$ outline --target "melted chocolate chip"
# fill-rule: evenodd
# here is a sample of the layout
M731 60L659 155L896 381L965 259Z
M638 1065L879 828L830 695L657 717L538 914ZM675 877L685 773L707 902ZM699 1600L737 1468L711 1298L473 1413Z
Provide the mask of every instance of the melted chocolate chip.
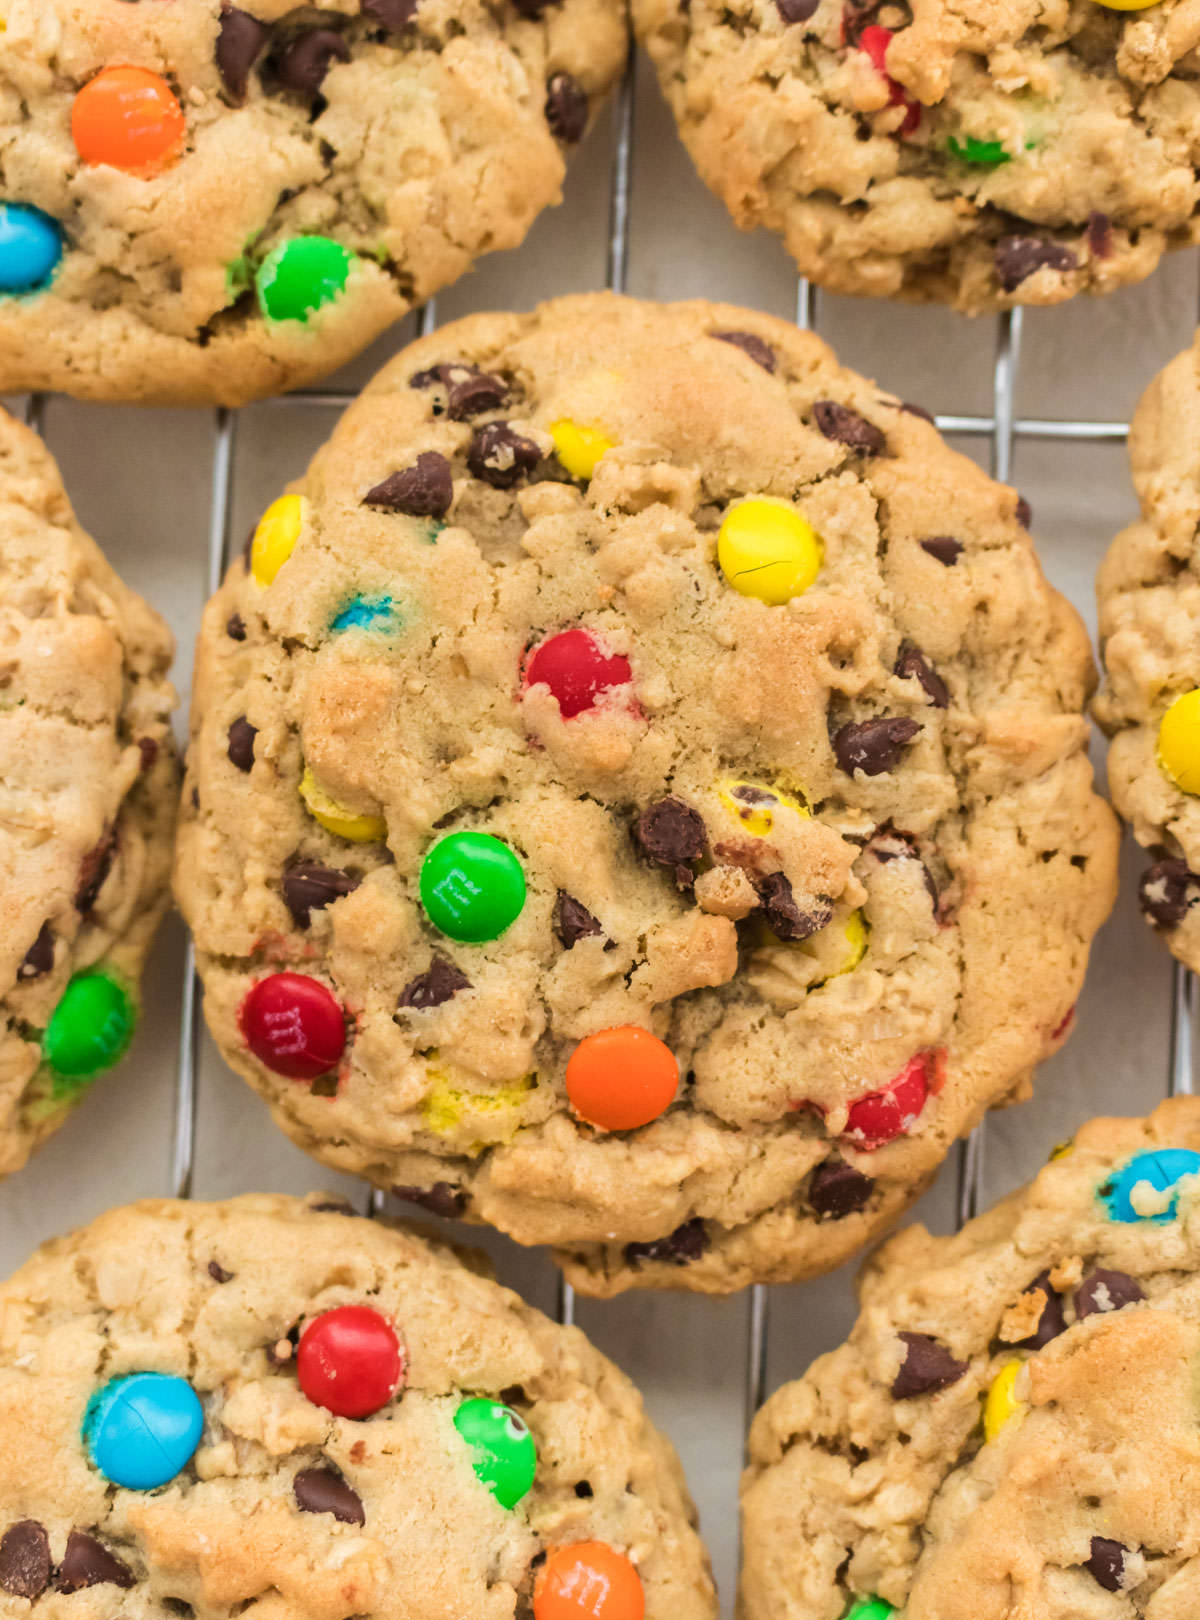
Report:
M394 473L371 489L363 498L363 505L382 508L412 516L442 519L449 509L453 498L453 485L451 465L447 458L435 452L422 452L412 465Z
M509 396L509 385L505 378L497 374L482 371L471 365L451 365L440 368L447 387L447 415L451 420L464 421L503 404Z
M1028 236L1012 235L999 240L994 250L994 260L1001 285L1006 292L1012 292L1027 278L1043 267L1059 271L1073 270L1077 265L1076 255L1063 245L1052 241Z
M116 849L116 829L110 829L99 844L83 858L74 903L81 915L85 915L91 911L111 869Z
M707 844L705 824L699 813L681 799L672 795L651 806L641 814L635 828L635 837L647 856L656 863L673 867L677 885L681 889L692 887L695 879L690 865L704 854Z
M935 536L920 541L921 548L944 566L953 567L964 548L961 542L951 536Z
M226 622L226 633L229 638L239 642L246 641L246 628L241 615L235 612Z
M807 21L813 16L818 8L819 0L775 0L778 13L785 24L792 25Z
M40 977L51 970L54 964L55 938L49 923L45 922L42 926L35 940L28 950L18 970L18 980L24 981Z
M212 1280L218 1284L225 1284L232 1280L234 1275L223 1267L214 1259L209 1262L207 1269Z
M309 1468L301 1471L294 1477L293 1488L297 1503L302 1511L310 1513L329 1513L342 1523L364 1525L365 1514L361 1498L333 1470L325 1468Z
M904 1360L892 1384L893 1399L905 1399L942 1390L957 1381L968 1370L968 1362L957 1360L945 1346L931 1336L909 1332L900 1332L898 1336L906 1347Z
M283 899L297 925L307 929L311 923L311 913L315 910L323 910L340 898L352 892L358 887L361 880L346 872L311 862L300 862L288 868L283 875L282 884Z
M333 61L348 62L351 56L350 47L340 33L330 28L317 28L298 35L282 51L275 64L275 70L280 83L289 89L308 96L314 96L319 92Z
M1077 1320L1094 1314L1109 1313L1144 1300L1144 1292L1136 1280L1124 1272L1099 1268L1087 1275L1076 1291L1074 1302Z
M861 769L869 777L891 772L899 762L902 749L911 743L923 728L918 722L906 717L881 717L873 720L848 724L840 728L833 738L833 747L839 766L848 774Z
M586 129L589 111L588 97L571 74L559 71L547 80L544 113L549 129L556 139L568 144L579 142Z
M807 1201L818 1216L833 1219L841 1219L864 1208L870 1197L874 1184L872 1179L844 1161L834 1158L823 1162L814 1170L809 1183Z
M38 1598L48 1586L52 1567L47 1533L43 1525L34 1520L23 1520L12 1525L0 1539L0 1588L15 1596L31 1600Z
M1092 211L1088 216L1086 233L1089 250L1094 258L1106 258L1112 255L1113 241L1111 219L1107 214L1099 211Z
M426 972L412 979L403 989L398 1000L398 1008L429 1009L446 1003L460 991L471 988L471 982L457 966L443 957L435 956Z
M1172 929L1181 923L1192 905L1200 898L1200 877L1190 871L1185 861L1175 858L1167 858L1157 862L1144 872L1139 883L1139 901L1142 910L1156 927L1166 930Z
M833 914L832 904L821 903L811 911L803 911L796 903L790 881L783 872L772 872L759 879L756 884L768 925L779 938L792 941L807 939L829 923Z
M73 1530L69 1534L65 1554L57 1575L56 1586L60 1592L71 1593L96 1585L109 1584L128 1589L136 1584L134 1573L96 1539L83 1531Z
M718 340L730 344L740 349L756 363L769 373L775 373L777 362L775 352L764 340L755 334L741 331L724 331L710 334Z
M139 738L137 746L141 755L141 770L145 772L151 769L158 759L159 747L156 739L147 737Z
M554 912L554 927L564 947L569 950L582 938L603 935L603 929L593 914L576 899L564 890L558 889Z
M1026 530L1030 528L1033 516L1031 504L1024 496L1019 496L1015 508L1015 516L1017 520Z
M400 1185L393 1186L391 1190L395 1197L425 1209L431 1213L444 1218L455 1219L461 1217L466 1208L466 1195L461 1189L448 1182L437 1182L428 1188Z
M902 642L895 668L896 675L903 679L916 679L934 707L948 708L950 699L949 690L930 662L917 646L908 641Z
M1033 1334L1022 1340L1014 1342L1016 1348L1040 1349L1064 1332L1066 1325L1063 1302L1051 1285L1048 1271L1042 1271L1023 1294L1040 1293L1043 1297L1044 1303L1038 1324Z
M215 54L217 67L229 97L240 105L245 99L250 71L267 43L270 31L267 25L233 6L223 5Z
M393 31L400 31L412 21L417 11L417 0L360 0L360 10L362 14L383 28Z
M535 442L515 432L507 422L492 422L475 431L469 447L467 457L468 468L473 476L497 489L506 490L513 488L522 478L536 467L541 458L541 451Z
M1099 1585L1107 1591L1115 1592L1121 1589L1128 1549L1118 1541L1102 1537L1091 1537L1090 1554L1083 1567L1087 1569Z
M227 751L230 761L240 772L249 773L254 765L254 745L258 730L250 724L244 715L235 720L229 728L227 742Z
M658 1262L681 1266L702 1257L710 1247L705 1220L695 1216L666 1237L646 1243L628 1243L623 1250L626 1262L636 1267L643 1262Z
M839 403L826 400L814 404L814 417L818 428L825 437L867 455L877 455L886 448L886 439L881 430L855 411Z

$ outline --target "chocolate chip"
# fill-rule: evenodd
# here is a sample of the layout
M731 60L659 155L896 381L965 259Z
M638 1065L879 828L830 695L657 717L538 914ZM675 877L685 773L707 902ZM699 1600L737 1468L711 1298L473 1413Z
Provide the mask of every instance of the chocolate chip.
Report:
M466 1208L466 1195L461 1189L448 1182L437 1182L428 1188L399 1185L393 1186L391 1190L395 1197L425 1209L431 1213L446 1218L455 1219L461 1217Z
M31 1600L38 1598L49 1584L52 1569L47 1531L36 1520L23 1520L12 1525L0 1540L0 1588L15 1596Z
M1093 211L1088 216L1086 233L1089 250L1095 258L1107 258L1112 254L1113 248L1112 226L1109 215L1099 211Z
M924 654L913 643L905 641L901 645L895 668L895 674L901 678L917 680L933 706L940 708L949 707L950 696L948 688Z
M580 902L564 890L558 889L554 912L554 927L564 947L569 950L582 938L603 935L603 929L593 914Z
M839 765L848 775L859 769L869 776L875 776L891 771L899 762L901 750L912 742L923 728L918 722L906 717L882 717L877 719L848 724L840 728L833 738L833 747Z
M254 765L254 745L258 730L250 724L244 715L235 720L229 728L227 742L227 751L230 761L240 772L249 773Z
M246 629L241 614L234 612L226 622L226 633L229 638L242 643L246 638Z
M700 814L681 799L672 795L651 806L641 814L635 828L635 837L648 857L654 862L674 868L677 886L681 889L692 887L695 878L690 865L703 855L707 846L706 829Z
M268 41L270 31L267 25L243 11L229 5L223 5L215 54L217 67L228 94L237 104L244 101L251 69Z
M716 339L732 345L740 349L756 363L769 373L775 373L777 361L773 349L761 338L755 334L741 331L723 331L710 334Z
M515 432L507 422L491 422L474 432L467 456L468 467L473 476L497 489L506 490L513 488L522 478L536 467L541 458L541 451L535 442Z
M1026 530L1030 528L1033 516L1031 504L1024 496L1019 496L1015 508L1015 516L1017 520Z
M589 111L588 97L571 74L559 71L547 80L544 113L549 129L556 139L568 144L579 142L586 129Z
M1114 1312L1145 1299L1144 1292L1135 1279L1124 1272L1099 1268L1089 1274L1077 1289L1074 1300L1077 1320L1094 1314Z
M214 1259L209 1262L207 1269L212 1280L218 1284L224 1284L232 1280L234 1275L223 1267Z
M1043 267L1065 272L1077 267L1076 255L1060 243L1028 236L1012 235L999 240L994 250L994 260L1002 287L1007 292L1012 292L1027 278Z
M135 1585L135 1577L132 1571L92 1536L82 1531L72 1530L68 1537L65 1554L57 1575L56 1587L60 1592L71 1593L96 1585L112 1584L122 1588L129 1588Z
M574 1484L574 1492L577 1498L584 1499L591 1499L594 1495L594 1491L589 1481L585 1480L580 1480Z
M441 519L449 509L453 498L453 483L450 461L437 452L422 452L414 464L395 472L371 489L363 498L363 505L382 508L411 516Z
M360 0L360 9L361 13L383 28L398 32L413 20L417 9L417 0Z
M898 1336L906 1347L903 1363L894 1379L891 1392L894 1399L904 1399L941 1390L956 1382L968 1369L968 1362L957 1360L945 1346L936 1339L924 1334L902 1331Z
M1087 1569L1099 1585L1107 1591L1115 1592L1121 1589L1128 1549L1118 1541L1102 1537L1091 1537L1090 1554L1083 1567Z
M833 1219L841 1219L864 1208L870 1197L874 1184L872 1179L844 1161L834 1158L825 1161L816 1167L810 1179L807 1197L808 1203L818 1216Z
M342 1523L365 1525L365 1513L361 1499L334 1470L324 1468L310 1468L300 1471L294 1478L293 1487L296 1500L301 1510L310 1513L329 1513Z
M814 404L813 413L817 426L825 437L868 455L880 454L886 447L886 439L881 430L855 411L837 402L825 400Z
M426 972L412 979L403 989L398 1000L398 1008L429 1009L446 1003L460 991L471 988L471 982L457 966L443 957L435 956Z
M659 1262L682 1266L701 1257L711 1245L703 1218L693 1217L664 1238L644 1243L628 1243L623 1250L626 1262L636 1267L643 1262Z
M425 391L437 385L445 385L445 374L450 368L442 363L425 369L411 375L409 381L409 387L414 390Z
M358 887L361 880L344 871L326 867L318 863L300 862L288 868L283 875L282 884L283 899L298 927L306 928L310 927L312 910L323 910L340 898L352 892Z
M1048 1271L1043 1271L1034 1280L1022 1296L1037 1292L1043 1296L1044 1304L1036 1329L1029 1337L1015 1342L1015 1348L1040 1349L1064 1332L1066 1325L1063 1302L1051 1285Z
M91 911L111 869L117 842L115 829L110 829L99 844L83 858L74 903L81 915L85 915Z
M157 761L159 750L157 739L147 737L139 738L137 746L141 755L141 764L140 769L144 772L150 770Z
M442 368L447 386L447 415L451 420L465 421L487 410L495 409L505 402L509 395L509 384L504 377L466 365L450 365Z
M40 977L54 968L55 940L50 924L46 922L41 927L35 940L26 953L18 970L18 980L24 981Z
M809 20L815 13L818 8L819 0L776 0L776 5L780 16L785 24L792 25Z
M351 55L349 46L340 33L328 28L317 28L298 35L285 48L276 61L275 68L279 81L287 88L312 97L318 93L334 60L349 62Z
M950 536L935 536L920 541L921 548L944 566L951 567L955 565L959 556L964 549L962 543Z
M1190 871L1185 861L1175 858L1167 858L1157 862L1144 872L1139 883L1139 900L1142 910L1156 927L1169 930L1179 925L1200 896L1200 877Z
M833 906L827 903L820 903L812 911L803 911L796 903L790 881L783 872L772 872L759 879L756 884L768 925L780 939L793 941L807 939L829 923L833 914Z

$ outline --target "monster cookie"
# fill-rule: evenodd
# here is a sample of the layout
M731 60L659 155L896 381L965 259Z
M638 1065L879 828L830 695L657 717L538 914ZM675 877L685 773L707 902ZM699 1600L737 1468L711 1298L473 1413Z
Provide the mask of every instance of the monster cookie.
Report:
M950 1238L934 1238L918 1225L894 1237L868 1262L860 1282L861 1314L845 1346L818 1359L804 1377L778 1391L755 1420L743 1490L745 1560L740 1613L748 1620L1107 1620L1191 1620L1200 1610L1200 1430L1196 1371L1200 1345L1200 1101L1166 1102L1146 1120L1100 1119L1084 1127L1034 1181Z
M339 1201L258 1196L205 1205L150 1201L111 1213L81 1232L48 1244L0 1290L0 1426L6 1462L0 1482L0 1615L140 1620L191 1614L198 1620L395 1620L525 1616L537 1620L716 1620L713 1586L682 1474L670 1444L651 1427L635 1389L576 1329L557 1326L451 1252L405 1230L359 1220Z
M1191 57L1195 43L1183 0L1077 0L1049 5L1023 0L1001 5L940 0L632 0L635 24L657 66L661 85L700 174L745 230L761 225L781 235L803 274L838 292L948 302L967 312L1058 303L1081 291L1104 293L1149 275L1166 250L1200 238L1200 188L1192 150L1200 97Z
M591 1293L665 1284L716 1291L827 1268L861 1245L919 1192L955 1138L992 1104L1027 1092L1031 1068L1064 1038L1093 932L1112 901L1116 833L1085 761L1091 665L1082 626L1041 575L1014 494L947 449L930 423L838 365L820 341L782 322L707 303L656 307L601 294L453 324L404 352L351 409L304 479L271 506L207 612L200 642L176 890L195 931L211 1027L228 1061L268 1098L282 1126L311 1152L439 1211L493 1223L522 1242L560 1245L572 1279Z
M311 381L351 358L413 304L464 273L481 252L518 245L538 212L558 201L565 163L626 58L626 24L619 0L328 0L316 8L279 0L4 0L0 57L0 391L56 387L83 397L237 404Z
M0 412L0 874L2 1033L0 1037L0 1176L18 1168L102 1073L121 1058L135 1030L141 965L166 904L178 768L167 721L176 699L165 677L174 652L169 633L155 613L121 583L75 519L52 459L36 436Z

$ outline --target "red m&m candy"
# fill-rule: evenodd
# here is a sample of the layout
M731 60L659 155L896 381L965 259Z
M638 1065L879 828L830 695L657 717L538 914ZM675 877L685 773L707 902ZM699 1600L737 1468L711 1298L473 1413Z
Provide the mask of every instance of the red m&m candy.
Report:
M581 628L574 628L551 636L536 648L529 659L526 670L526 687L546 684L558 703L562 719L570 719L593 708L602 693L614 687L631 683L632 677L631 664L624 655L605 652L592 634Z
M328 989L317 980L296 973L281 972L259 980L249 991L238 1014L241 1031L251 1052L271 1071L299 1080L312 1080L338 1066L347 1042L343 1009Z
M887 73L886 66L887 51L893 37L893 31L878 25L873 25L861 30L860 45L876 69L887 80L890 105L903 105L907 111L899 132L901 136L911 135L918 127L921 120L921 106L903 87Z
M330 1310L309 1323L299 1341L296 1360L298 1384L309 1401L342 1417L361 1420L382 1408L398 1390L405 1375L405 1354L393 1325L378 1312L366 1306L344 1306Z
M912 1129L939 1077L943 1053L927 1051L913 1057L901 1072L883 1089L859 1099L850 1109L844 1134L860 1150L873 1151Z

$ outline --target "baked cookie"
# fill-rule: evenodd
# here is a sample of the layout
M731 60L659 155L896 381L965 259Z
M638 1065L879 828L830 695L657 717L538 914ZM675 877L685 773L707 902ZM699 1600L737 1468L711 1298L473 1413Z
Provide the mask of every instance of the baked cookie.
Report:
M782 236L801 272L836 292L946 302L968 313L1058 303L1081 291L1103 293L1148 276L1166 250L1200 238L1195 136L1200 99L1191 56L1194 45L1183 0L1012 0L1005 5L934 0L633 0L634 24L657 66L661 85L699 172L744 230L762 225Z
M349 411L303 481L271 507L207 611L200 640L176 890L195 933L210 1025L228 1061L267 1097L285 1131L325 1161L528 1242L559 1244L570 1279L592 1294L666 1284L718 1292L827 1269L869 1239L924 1187L952 1142L992 1104L1026 1093L1032 1067L1064 1038L1092 934L1112 902L1116 832L1085 758L1091 661L1079 619L1043 580L1014 494L947 449L929 422L838 365L823 343L782 321L711 303L659 306L595 294L452 324L401 354Z
M403 1229L360 1219L340 1200L253 1196L211 1205L152 1200L107 1214L88 1228L44 1246L0 1291L0 1426L6 1462L0 1482L0 1615L138 1620L187 1614L199 1620L411 1620L509 1620L715 1620L717 1604L693 1509L673 1448L651 1425L633 1385L574 1328L560 1327L476 1270L475 1262Z
M1096 1119L1058 1150L1033 1183L947 1239L913 1226L891 1239L867 1262L859 1283L862 1312L847 1342L773 1396L755 1420L743 1488L744 1560L740 1613L744 1620L880 1620L903 1611L904 1620L1190 1620L1200 1609L1200 1442L1195 1371L1200 1348L1200 1099L1167 1101L1145 1120Z
M35 435L0 411L0 994L4 1005L0 1044L0 1176L12 1171L58 1126L96 1078L124 1054L136 1025L140 968L166 904L178 773L168 719L177 699L166 677L174 653L171 635L156 614L120 581L74 517L53 459Z
M538 212L559 200L565 162L626 59L626 21L620 0L323 0L318 9L284 0L140 0L5 0L0 65L0 391L50 387L88 398L234 405L310 382L352 358L414 304L464 273L481 253L519 244Z

